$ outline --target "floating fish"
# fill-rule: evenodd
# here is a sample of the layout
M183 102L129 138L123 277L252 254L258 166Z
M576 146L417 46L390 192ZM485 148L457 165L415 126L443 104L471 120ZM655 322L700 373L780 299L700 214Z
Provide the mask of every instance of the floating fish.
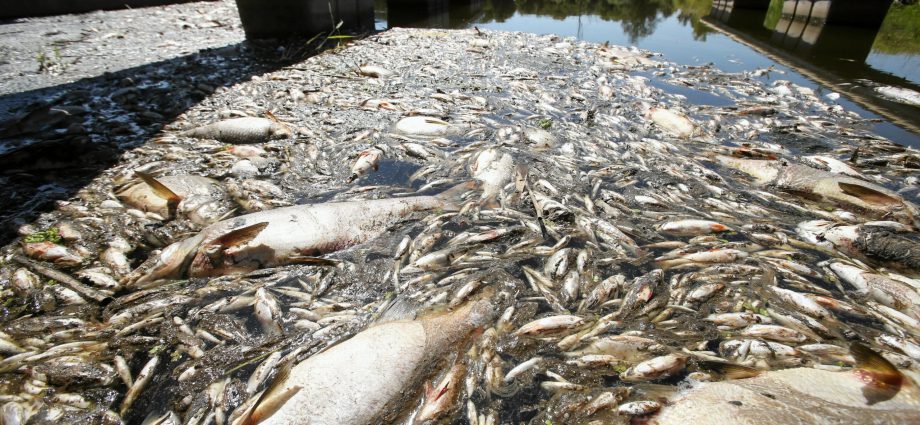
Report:
M211 139L230 144L245 144L262 143L277 139L284 139L292 137L292 131L288 126L276 120L258 117L244 117L225 120L181 132L180 136L203 139Z
M469 302L453 311L425 316L417 320L396 321L375 325L347 340L311 357L277 377L275 382L263 395L250 416L249 424L279 425L304 423L305 417L314 425L362 424L379 423L398 415L403 402L417 393L418 384L445 355L458 349L474 330L489 323L493 319L494 309L490 301L482 299Z
M820 424L843 423L911 423L920 421L920 387L886 360L866 347L854 343L853 353L859 362L857 368L850 371L835 372L809 368L797 368L763 372L752 378L710 383L703 382L680 394L651 421L661 425L695 423L704 424L741 423L809 423Z
M119 199L128 205L146 212L152 212L164 218L174 218L178 214L188 217L192 222L201 225L210 224L227 215L231 211L220 203L227 199L227 194L219 183L212 179L200 176L190 175L181 175L154 177L145 173L137 172L136 174L142 181L124 188L116 193Z
M249 214L216 223L205 228L197 235L166 247L148 271L142 271L143 267L132 273L136 284L167 278L215 276L252 271L261 268L301 262L314 262L313 257L357 245L382 233L389 224L414 212L422 211L459 209L458 199L476 185L470 183L459 185L436 196L426 196L293 206Z

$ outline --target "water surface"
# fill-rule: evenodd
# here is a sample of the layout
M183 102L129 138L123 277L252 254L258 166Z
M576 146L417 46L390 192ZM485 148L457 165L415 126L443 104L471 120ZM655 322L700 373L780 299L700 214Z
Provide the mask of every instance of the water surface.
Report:
M867 13L855 13L827 22L811 15L799 16L784 13L784 9L803 2L776 0L741 0L730 3L723 0L609 0L603 1L517 0L377 0L375 7L377 27L478 28L551 34L594 42L636 46L662 53L665 59L687 65L712 64L727 72L741 72L771 67L774 71L761 76L766 80L786 80L815 89L819 96L835 92L842 95L837 102L867 118L878 119L873 128L875 132L896 142L920 148L920 107L894 102L878 95L874 87L890 85L920 91L920 4L906 5L884 3L877 21ZM694 103L719 104L718 99L700 99L681 92ZM800 35L796 28L805 28Z

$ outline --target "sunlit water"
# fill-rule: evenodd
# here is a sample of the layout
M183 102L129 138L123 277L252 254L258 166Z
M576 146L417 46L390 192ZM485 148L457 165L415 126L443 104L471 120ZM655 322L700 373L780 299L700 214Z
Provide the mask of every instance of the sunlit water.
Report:
M842 77L833 79L836 86L827 87L705 25L700 19L710 13L712 0L611 1L606 3L585 1L451 1L390 0L376 3L377 28L382 30L392 26L410 27L477 28L551 34L599 43L607 42L620 45L633 45L663 54L664 59L686 65L713 64L724 71L733 72L751 71L772 66L775 71L764 75L764 80L787 80L814 89L820 97L835 91L843 95L837 102L865 117L881 119L872 129L878 134L902 144L920 148L920 134L910 131L920 128L920 108L891 102L878 97L871 88L877 85L903 85L916 89L920 84L920 52L902 52L891 54L879 51L883 44L880 40L872 41L875 31L862 30L850 31L833 28L834 46L844 46L841 55L848 55L848 43L871 45L873 50L864 58L841 57L828 49L819 52L790 49L787 53L828 71L839 72ZM873 106L890 111L909 126L899 126L847 99L850 91L870 100ZM757 20L741 30L770 35L763 22ZM692 102L712 104L691 94L682 93ZM889 16L881 31L892 31ZM920 36L907 34L908 39ZM920 8L919 3L908 8ZM898 22L898 31L904 27Z

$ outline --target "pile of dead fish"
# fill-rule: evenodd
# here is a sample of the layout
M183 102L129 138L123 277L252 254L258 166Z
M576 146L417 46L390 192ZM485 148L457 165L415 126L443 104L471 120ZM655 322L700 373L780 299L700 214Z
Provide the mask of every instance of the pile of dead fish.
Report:
M19 229L21 240L3 249L0 381L3 423L288 424L453 423L628 423L636 419L660 423L900 423L920 420L920 390L913 378L920 369L920 246L917 201L920 155L867 132L867 122L805 87L759 79L769 69L742 74L671 64L641 50L521 34L472 31L393 30L223 90L203 101L50 213Z

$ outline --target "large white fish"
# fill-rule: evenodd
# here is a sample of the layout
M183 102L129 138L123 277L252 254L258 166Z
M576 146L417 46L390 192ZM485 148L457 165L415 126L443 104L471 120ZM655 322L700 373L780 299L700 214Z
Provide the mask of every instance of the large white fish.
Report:
M438 195L292 206L253 213L215 223L205 228L197 235L166 247L154 264L144 264L125 280L141 284L159 279L215 276L253 271L257 269L301 262L312 257L348 248L378 236L392 223L414 212L422 211L459 209L458 199L476 184L469 182L450 189Z
M753 176L757 184L766 185L770 184L787 191L817 195L845 207L855 208L858 212L877 217L892 216L912 225L917 216L917 207L912 204L896 193L881 186L864 180L820 170L803 165L773 160L754 160L718 155L715 159L725 165Z
M402 412L404 405L420 394L421 383L452 350L458 350L476 329L485 326L495 318L495 308L490 301L483 298L466 304L451 312L435 314L416 320L401 320L375 325L347 340L307 359L294 367L287 374L283 371L258 402L249 418L248 424L281 425L355 425L387 423Z
M662 425L681 424L787 424L791 423L808 424L875 424L920 423L920 388L909 378L900 373L894 366L867 348L856 345L852 351L860 366L852 371L835 372L809 368L796 368L766 372L752 378L700 384L680 395L656 417L649 422Z
M651 108L649 112L649 116L654 123L660 127L666 132L683 139L689 138L697 132L697 126L688 118L683 114L668 109L658 108Z
M472 176L482 184L482 204L492 207L498 206L497 198L500 194L502 189L510 182L513 176L515 165L511 155L502 152L493 148L481 151L470 165L470 169Z

